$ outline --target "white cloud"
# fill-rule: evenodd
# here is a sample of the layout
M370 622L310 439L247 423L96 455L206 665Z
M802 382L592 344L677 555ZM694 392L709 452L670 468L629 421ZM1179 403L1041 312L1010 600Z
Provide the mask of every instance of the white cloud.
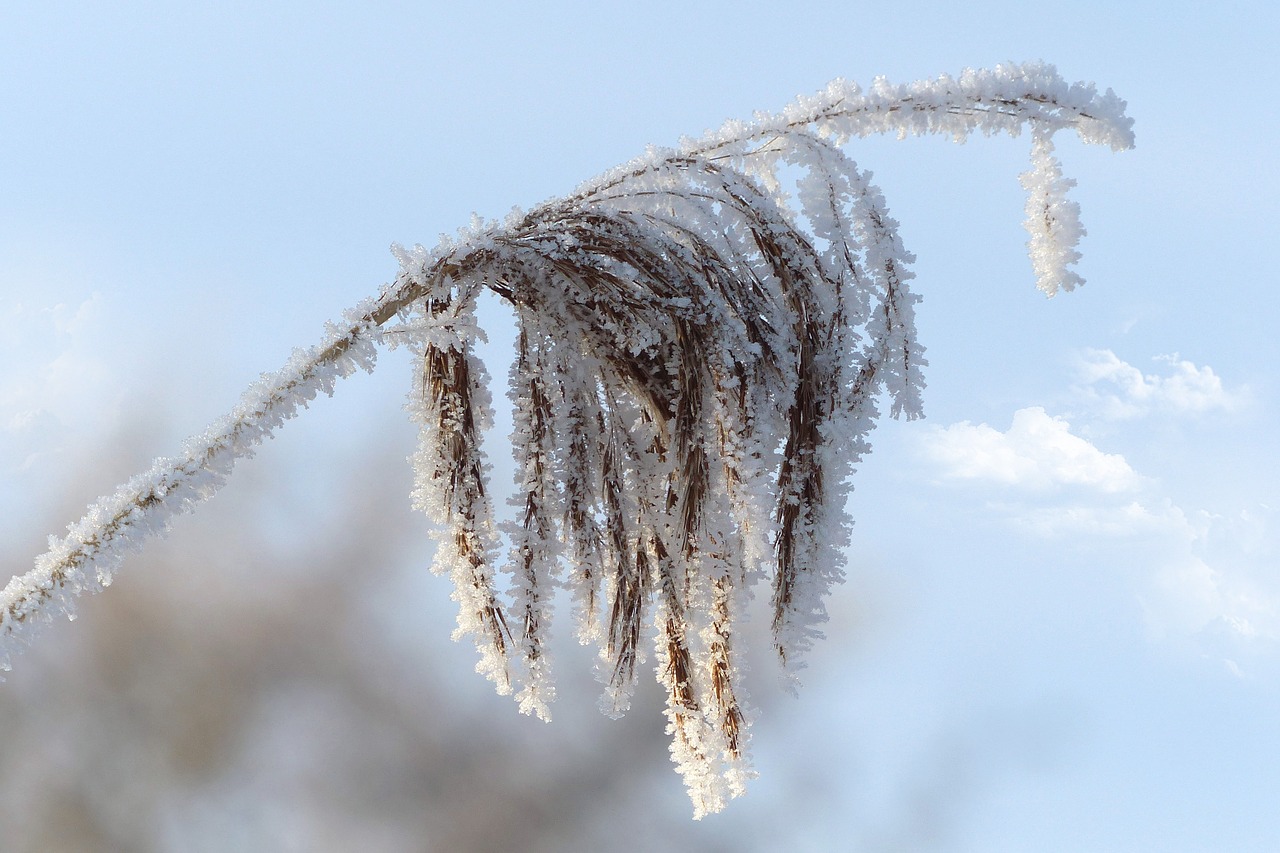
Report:
M1181 359L1177 354L1159 356L1155 360L1166 366L1162 374L1146 374L1108 350L1087 349L1077 355L1074 366L1077 380L1077 392L1090 403L1090 408L1102 417L1116 420L1140 417L1155 411L1171 412L1181 414L1206 412L1211 410L1232 411L1241 407L1249 398L1248 389L1228 390L1212 368Z
M1192 638L1203 653L1223 658L1238 676L1246 673L1240 662L1259 649L1274 648L1280 639L1280 592L1274 576L1274 551L1269 556L1230 538L1230 534L1240 530L1241 525L1253 526L1244 513L1232 518L1213 518L1205 532L1180 542L1166 543L1165 560L1144 581L1140 598L1148 630L1159 639ZM1254 532L1268 539L1275 538L1272 524Z
M1263 504L1221 515L1183 509L1165 493L1158 480L1140 475L1121 454L1108 453L1071 431L1071 424L1037 406L1017 410L1007 431L965 422L926 429L920 450L934 478L963 488L969 498L977 497L986 515L1051 548L1069 542L1074 550L1129 579L1149 635L1160 641L1183 644L1243 677L1258 669L1274 668L1274 649L1280 649L1280 583L1274 569L1280 557L1278 514ZM1144 377L1107 353L1096 353L1092 364L1116 386L1130 389L1115 401L1127 406L1201 411L1240 399L1225 391L1212 371L1179 361L1167 377Z
M983 481L1007 487L1040 491L1062 486L1078 486L1106 493L1132 492L1141 486L1142 480L1121 455L1105 453L1083 438L1073 434L1066 420L1048 415L1042 407L1030 407L1016 411L1008 432L1001 432L985 424L974 425L966 421L930 430L923 451L937 465L943 479Z

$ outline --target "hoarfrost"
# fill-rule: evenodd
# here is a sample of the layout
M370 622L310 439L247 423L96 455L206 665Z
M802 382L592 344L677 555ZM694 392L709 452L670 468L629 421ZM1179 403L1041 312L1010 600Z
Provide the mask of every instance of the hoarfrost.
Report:
M1115 94L1063 81L1051 66L1027 63L898 86L877 78L867 90L841 80L782 109L664 149L654 148L562 197L491 223L478 219L434 249L392 247L401 269L391 285L346 313L315 348L297 351L281 371L255 382L228 416L97 503L0 595L0 666L23 640L30 624L71 610L74 597L109 584L126 551L218 490L242 457L338 378L374 367L377 343L411 348L415 372L407 409L420 430L412 500L436 525L436 571L453 579L458 637L471 636L479 654L477 669L527 712L548 719L555 692L547 646L555 588L570 590L580 642L597 644L605 713L624 713L649 645L664 692L672 756L701 818L745 791L752 711L742 685L737 628L755 582L770 578L774 652L793 683L826 617L825 596L843 576L850 479L886 396L891 416L921 417L924 355L915 333L911 262L881 193L841 147L871 133L971 135L1032 132L1032 170L1022 176L1037 286L1049 294L1078 285L1076 243L1084 232L1049 138L1071 128L1086 142L1122 149L1133 145L1132 124ZM482 439L492 420L488 375L472 348L483 335L474 310L482 288L511 302L520 329L516 360L510 371L516 484L506 557L501 551Z

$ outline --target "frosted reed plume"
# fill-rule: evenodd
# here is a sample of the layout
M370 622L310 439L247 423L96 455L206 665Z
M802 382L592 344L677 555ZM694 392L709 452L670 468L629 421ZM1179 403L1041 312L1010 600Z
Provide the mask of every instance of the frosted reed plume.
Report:
M749 706L740 681L735 629L755 581L769 578L774 649L785 673L794 679L825 618L825 595L842 576L848 484L884 400L893 416L920 417L924 351L915 339L911 262L880 192L843 150L852 139L874 133L969 135L1032 132L1032 169L1020 179L1029 194L1026 225L1037 284L1049 296L1083 282L1071 268L1082 228L1050 139L1060 129L1120 151L1134 143L1123 100L1084 84L1066 84L1051 66L1030 63L898 86L879 79L867 90L841 80L776 112L647 154L530 211L471 227L433 249L396 249L401 272L379 295L347 312L316 347L297 351L283 370L256 383L227 417L96 504L0 595L0 665L34 622L71 610L76 595L106 586L125 553L215 492L241 458L314 396L357 369L373 370L378 343L411 347L416 359L409 414L421 427L413 501L436 523L435 571L451 576L459 608L457 636L470 635L480 651L479 671L517 699L521 710L547 718L554 693L547 639L555 588L571 591L579 640L599 644L604 711L623 714L649 648L666 695L672 754L700 818L743 792L749 776ZM509 389L515 408L516 495L503 558L482 442L492 416L488 374L472 350L477 337L476 296L485 288L511 303L520 329Z

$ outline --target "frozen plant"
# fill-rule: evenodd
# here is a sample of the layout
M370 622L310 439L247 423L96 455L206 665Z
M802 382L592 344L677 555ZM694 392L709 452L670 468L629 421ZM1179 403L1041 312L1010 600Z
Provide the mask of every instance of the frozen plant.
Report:
M1082 283L1072 267L1082 229L1050 140L1059 129L1118 150L1133 146L1132 122L1114 93L1063 81L1051 66L1028 63L898 86L878 78L868 90L842 80L779 111L647 154L526 213L473 226L431 250L395 248L401 270L392 283L329 327L322 341L249 389L228 416L97 503L0 595L0 665L32 623L71 609L78 593L106 587L126 551L216 491L239 459L313 397L356 369L373 370L378 344L409 346L416 359L409 411L421 429L413 500L436 523L435 571L450 575L459 607L457 636L472 636L480 653L478 669L525 711L546 718L554 693L547 642L554 590L564 586L572 594L579 640L599 644L604 711L623 714L649 645L665 692L672 755L700 817L742 793L751 772L748 756L749 707L740 682L735 628L756 580L769 580L774 651L787 677L794 678L825 617L824 597L842 575L849 480L884 400L893 416L919 417L923 350L915 339L910 262L880 192L843 150L851 139L875 133L968 135L1031 132L1033 169L1025 175L1030 252L1038 285L1049 296ZM520 328L509 393L515 407L516 490L504 557L481 442L492 416L487 372L475 355L477 294L484 288L510 302Z

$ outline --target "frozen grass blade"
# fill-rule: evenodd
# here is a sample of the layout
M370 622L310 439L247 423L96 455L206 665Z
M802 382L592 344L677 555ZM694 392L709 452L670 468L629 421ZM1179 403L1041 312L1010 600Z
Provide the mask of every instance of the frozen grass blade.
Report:
M0 595L0 662L4 665L33 622L71 611L76 595L106 586L126 551L217 491L243 456L338 378L374 366L377 343L409 346L416 358L408 410L421 430L413 499L437 527L436 570L453 578L459 630L477 643L480 671L529 712L548 719L554 692L547 651L553 589L572 591L579 640L600 645L605 712L624 712L649 643L665 693L673 756L700 818L746 790L750 712L742 686L734 630L754 581L771 577L773 642L784 671L793 680L826 617L824 598L843 573L848 481L886 396L893 416L919 417L923 350L915 338L911 261L883 198L842 147L868 134L1031 134L1033 169L1023 177L1036 283L1048 296L1083 283L1073 269L1082 228L1050 139L1060 129L1117 150L1133 146L1132 123L1115 94L1063 81L1050 66L1029 63L897 86L878 79L868 90L840 81L781 110L644 156L526 213L473 227L434 249L396 249L401 272L379 296L353 309L315 348L298 351L281 371L252 386L229 416L95 505ZM488 374L474 354L477 294L487 288L513 305L520 336L510 395L515 407L516 519L507 526L512 552L502 559L482 443L491 419Z

